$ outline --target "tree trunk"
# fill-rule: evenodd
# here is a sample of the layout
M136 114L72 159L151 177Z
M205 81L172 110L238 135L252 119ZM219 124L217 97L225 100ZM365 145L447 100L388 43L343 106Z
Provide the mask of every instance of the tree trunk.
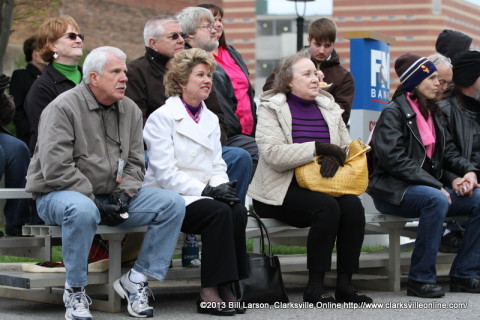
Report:
M13 16L13 10L15 6L15 0L0 0L0 59L0 73L3 73L3 61L9 39L11 32L11 28Z

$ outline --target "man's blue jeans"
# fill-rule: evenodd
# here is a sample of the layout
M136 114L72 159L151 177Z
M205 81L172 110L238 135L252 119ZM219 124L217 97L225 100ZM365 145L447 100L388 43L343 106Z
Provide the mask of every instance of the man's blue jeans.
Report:
M5 188L24 188L26 181L26 175L30 160L30 153L26 144L22 141L8 134L0 132L0 179L5 174ZM28 203L29 199L7 199L4 209L6 224L16 226L21 226L30 221L30 216Z
M158 188L142 188L137 195L130 202L128 211L129 215L128 220L119 225L120 228L129 228L143 226L149 226L140 253L133 268L137 271L160 280L164 279L171 261L185 214L185 204L183 198L174 192ZM66 191L54 191L39 197L36 200L39 216L44 220L46 224L62 226L62 254L67 273L67 283L73 287L81 287L87 285L88 256L90 247L98 225L100 221L100 213L92 200L81 193ZM103 201L107 201L107 197L97 197Z
M245 150L241 148L224 146L222 149L222 157L227 165L227 174L230 181L237 180L237 184L236 187L238 195L241 201L242 205L244 205L248 188L252 177L252 159L249 153Z
M441 238L443 225L445 217L467 215L469 219L463 240L450 272L451 275L461 278L480 278L480 189L476 188L472 196L458 197L451 188L446 188L450 195L453 204L448 204L447 197L438 189L422 185L413 185L408 188L400 205L396 205L377 199L373 199L376 207L380 212L397 216L419 218L414 250L412 254L409 279L426 283L436 283L436 270L435 266Z

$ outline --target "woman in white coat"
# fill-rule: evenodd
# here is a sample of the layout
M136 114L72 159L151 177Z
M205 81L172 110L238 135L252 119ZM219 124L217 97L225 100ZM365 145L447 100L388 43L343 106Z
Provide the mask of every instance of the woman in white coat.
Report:
M240 308L229 308L227 302L237 301L231 287L234 282L248 277L245 231L247 216L246 208L241 205L235 189L235 181L229 182L226 172L227 167L222 157L219 122L217 116L208 109L203 101L209 96L212 86L212 76L216 63L211 55L203 50L194 48L175 53L168 66L168 71L164 78L165 92L169 98L164 105L149 116L144 129L144 138L149 154L149 164L143 186L158 187L178 192L186 201L186 214L181 230L186 233L201 235L202 243L201 290L197 305L197 312L218 315L227 315L246 312Z
M304 301L312 303L344 302L361 303L371 303L371 299L353 288L351 282L352 274L358 271L360 250L363 242L365 226L364 208L356 195L349 195L335 197L301 188L297 183L294 173L295 168L313 161L316 155L322 155L319 176L333 177L340 166L344 163L346 155L343 148L349 144L350 138L342 118L342 111L329 93L318 89L318 73L307 52L301 52L283 59L272 90L261 94L256 137L260 155L258 166L248 192L253 199L253 205L256 212L263 217L275 218L295 227L310 227L307 243L307 267L309 271L309 279L304 295ZM334 298L324 287L324 274L331 270L331 257L335 242L337 246L337 283Z

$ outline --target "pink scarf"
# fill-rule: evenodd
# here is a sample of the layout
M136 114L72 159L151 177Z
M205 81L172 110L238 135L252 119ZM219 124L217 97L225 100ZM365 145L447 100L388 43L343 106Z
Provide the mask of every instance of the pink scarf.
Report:
M431 160L435 149L436 135L433 117L432 116L430 110L428 110L428 117L426 120L421 113L419 107L418 102L411 99L411 93L407 93L407 98L413 110L416 114L416 122L420 135L422 141L424 145L426 150L426 154Z

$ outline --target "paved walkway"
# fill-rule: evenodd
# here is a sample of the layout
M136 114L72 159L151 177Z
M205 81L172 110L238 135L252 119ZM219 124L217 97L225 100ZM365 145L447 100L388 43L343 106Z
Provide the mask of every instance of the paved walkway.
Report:
M397 293L374 291L363 291L373 298L375 303L384 305L373 309L360 308L354 309L349 307L322 309L295 308L291 306L283 306L286 308L251 309L244 315L235 315L235 319L273 319L277 320L284 319L352 319L356 320L369 319L413 319L417 320L428 319L440 320L445 319L480 319L480 295L463 293L447 293L445 297L438 299L424 299L406 296L405 291ZM199 288L195 286L164 288L154 288L155 300L152 304L154 308L154 318L163 320L206 319L213 316L196 314L195 302ZM63 319L65 310L63 306L38 303L4 298L0 298L0 320L9 320L31 319L40 320ZM91 311L94 320L132 319L126 310L126 306L122 304L122 312L115 314L96 311ZM286 286L291 302L302 305L302 288L297 286ZM448 291L448 283L443 283L446 287Z

